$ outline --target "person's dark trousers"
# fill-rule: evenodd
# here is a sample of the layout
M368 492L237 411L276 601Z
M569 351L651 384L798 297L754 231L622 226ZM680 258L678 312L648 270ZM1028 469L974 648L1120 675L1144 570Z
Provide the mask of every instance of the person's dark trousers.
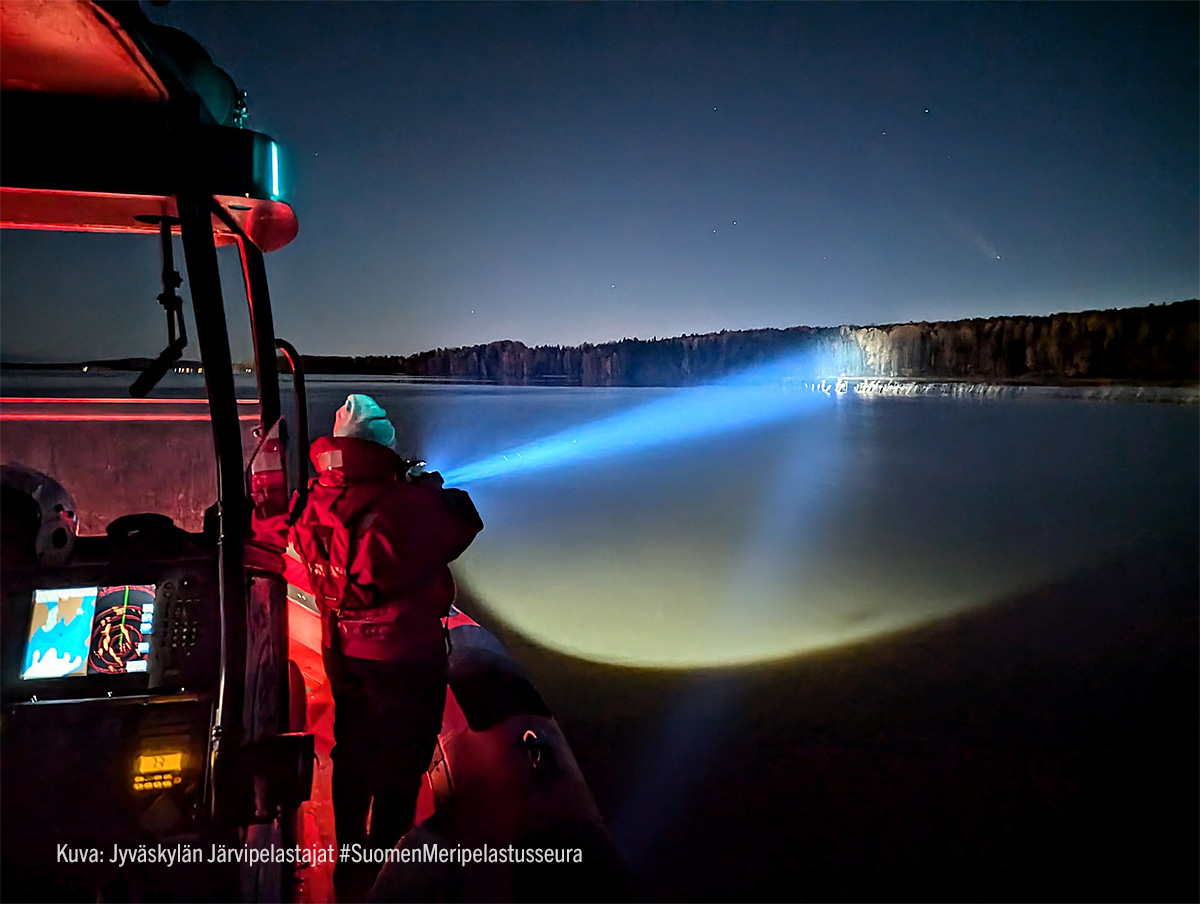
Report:
M446 693L446 664L401 661L376 661L346 657L335 649L325 649L324 661L335 704L332 795L338 845L352 844L379 849L391 848L412 825L422 776L431 762L442 720ZM346 870L340 860L334 876L340 900L362 899L381 865Z

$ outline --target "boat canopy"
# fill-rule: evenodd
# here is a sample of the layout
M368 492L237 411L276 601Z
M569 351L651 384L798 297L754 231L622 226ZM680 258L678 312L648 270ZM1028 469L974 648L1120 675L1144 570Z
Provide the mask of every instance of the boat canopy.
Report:
M136 5L74 0L0 0L0 123L5 139L0 191L0 225L5 227L98 232L158 233L161 217L177 217L176 196L186 183L213 197L213 228L217 243L230 243L241 232L264 252L283 247L296 236L299 223L284 197L280 147L267 135L238 127L240 95L229 76L215 66L200 46L177 30L150 23Z

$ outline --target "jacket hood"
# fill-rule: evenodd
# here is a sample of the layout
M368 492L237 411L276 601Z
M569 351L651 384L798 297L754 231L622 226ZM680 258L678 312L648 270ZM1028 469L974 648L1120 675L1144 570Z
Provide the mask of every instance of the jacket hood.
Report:
M320 482L326 485L338 485L362 481L374 482L399 480L400 459L392 450L374 441L353 437L335 437L323 436L313 442L310 451L310 458L318 473Z

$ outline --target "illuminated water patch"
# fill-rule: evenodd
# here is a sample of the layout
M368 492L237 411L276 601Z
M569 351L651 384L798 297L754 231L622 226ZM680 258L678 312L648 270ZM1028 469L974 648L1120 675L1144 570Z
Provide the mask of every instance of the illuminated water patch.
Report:
M551 562L538 555L496 554L496 549L473 551L462 572L471 587L487 587L486 602L509 626L541 645L590 661L649 668L694 668L731 666L776 660L879 636L941 618L988 601L988 590L1001 592L1019 589L1013 585L974 588L978 594L914 582L912 573L898 572L893 580L878 580L835 574L813 562L779 563L781 575L791 583L747 580L727 591L721 552L715 545L696 544L692 549L655 547L641 556L615 555L609 550L559 557Z
M643 418L643 431L628 431L624 454L550 461L574 466L518 468L467 484L487 527L456 566L464 584L512 628L547 647L595 661L642 667L691 668L760 662L865 640L1009 598L1109 560L1122 549L1195 529L1195 413L1162 406L1100 406L1055 400L964 404L948 399L876 399L808 393L800 397L777 385L755 410L772 413L739 429L710 430L673 443L646 413L690 392L480 393L453 414L465 447L482 448L481 438L494 435L500 448L524 450L540 424L546 437L581 436L568 419L591 409L592 423L625 424ZM655 401L613 413L614 400L647 398ZM472 420L487 421L480 433L469 433Z
M518 482L486 481L470 489L488 526L462 560L460 574L510 626L541 645L589 660L637 667L682 668L729 666L779 659L888 633L963 610L1017 587L988 556L968 551L953 561L905 554L903 539L886 518L866 514L877 463L862 451L864 427L855 410L842 411L835 405L774 423L759 430L662 448L657 454L545 474Z

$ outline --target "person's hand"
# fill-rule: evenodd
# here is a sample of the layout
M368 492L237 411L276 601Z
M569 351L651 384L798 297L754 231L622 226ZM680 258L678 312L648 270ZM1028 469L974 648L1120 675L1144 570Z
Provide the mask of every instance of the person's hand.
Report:
M435 471L424 471L425 462L416 462L406 472L405 477L409 482L427 484L439 489L443 486L443 479L440 473Z

